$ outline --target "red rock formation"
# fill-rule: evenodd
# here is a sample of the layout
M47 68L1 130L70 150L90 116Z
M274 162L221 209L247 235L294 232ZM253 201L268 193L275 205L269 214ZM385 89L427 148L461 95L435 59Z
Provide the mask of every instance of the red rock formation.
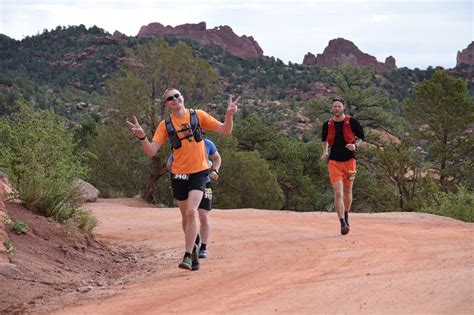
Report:
M96 43L102 45L107 45L116 43L118 41L112 36L100 36L95 38Z
M388 70L395 70L397 69L396 62L395 58L392 56L390 56L385 59L385 65L386 65Z
M460 51L458 51L457 56L457 60L456 65L458 66L462 64L474 65L474 41L472 41L464 50Z
M126 35L125 35L122 33L116 30L113 34L113 38L119 41L124 40L126 39Z
M306 54L302 63L306 65L311 65L332 67L336 67L342 64L365 66L366 67L373 67L376 71L397 70L395 58L391 56L386 58L385 63L377 61L375 57L362 52L353 42L341 38L337 38L330 41L323 53L316 56L310 53Z
M263 56L263 51L253 37L241 36L237 36L229 26L221 26L210 29L206 29L206 22L202 22L197 24L187 24L179 25L173 28L172 26L165 26L159 23L151 23L146 26L142 26L137 36L140 37L162 37L171 36L181 38L186 38L194 40L202 44L209 45L216 45L226 49L229 53L238 57L245 58L258 57Z
M321 82L314 82L309 85L310 89L309 91L302 91L297 94L303 102L304 101L319 98L324 98L337 93L336 89L325 84Z
M311 121L311 119L305 116L301 115L297 115L296 118L297 123L304 124L310 123Z
M367 128L366 132L368 136L372 137L371 142L382 144L385 143L389 143L400 144L401 140L395 136L387 132L375 129L369 128Z
M316 65L317 61L316 56L313 54L309 52L304 56L303 63L305 65Z

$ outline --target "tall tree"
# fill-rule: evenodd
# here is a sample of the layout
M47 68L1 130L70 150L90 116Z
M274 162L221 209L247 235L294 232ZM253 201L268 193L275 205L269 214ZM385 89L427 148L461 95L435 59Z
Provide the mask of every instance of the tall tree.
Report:
M352 115L358 119L363 126L380 129L393 134L394 128L397 124L393 111L395 101L390 99L388 94L374 88L372 82L375 75L372 69L358 66L341 65L337 68L324 68L322 71L323 75L328 83L336 87L337 94L345 99L346 114ZM326 104L322 108L320 103L319 108L322 112L326 112L330 105Z
M379 182L377 196L381 204L384 204L390 208L383 210L387 211L391 208L396 209L398 204L398 209L408 211L419 210L424 200L432 198L437 191L432 179L432 175L423 168L423 156L419 151L412 147L408 141L402 139L400 143L396 142L391 142L374 146L374 148L366 150L363 159L370 158L363 164L376 175ZM387 184L392 187L387 195L387 190L383 189Z
M465 80L452 77L442 70L437 70L432 79L418 84L415 89L415 99L405 101L407 113L407 119L419 128L414 134L416 139L424 141L432 159L432 167L439 173L441 186L447 192L454 182L459 182L470 177L472 180L474 143L473 139L472 126L474 119L474 100L469 96Z

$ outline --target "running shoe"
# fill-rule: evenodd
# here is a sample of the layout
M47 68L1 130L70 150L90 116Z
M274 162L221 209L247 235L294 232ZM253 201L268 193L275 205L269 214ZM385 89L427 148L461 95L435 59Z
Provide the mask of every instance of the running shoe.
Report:
M193 249L192 256L192 263L191 270L197 270L200 268L199 255L199 246L196 244L195 244Z
M192 267L192 259L189 257L183 257L183 259L181 263L179 264L179 268L184 269L193 270Z
M207 253L206 249L200 249L199 252L199 258L207 258Z
M341 234L344 235L348 234L350 230L349 226L348 225L344 225L346 226L341 227Z

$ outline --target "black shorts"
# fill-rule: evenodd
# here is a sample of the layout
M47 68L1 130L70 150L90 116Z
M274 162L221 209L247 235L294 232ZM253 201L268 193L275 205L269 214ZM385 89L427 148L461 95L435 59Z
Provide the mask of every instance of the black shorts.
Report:
M210 211L212 208L212 186L210 180L206 185L205 191L203 197L199 206L199 209L202 209Z
M183 201L188 199L188 195L189 191L194 190L199 190L205 192L206 184L208 181L208 169L203 171L186 175L178 175L178 179L175 179L175 174L171 174L171 183L173 192L173 196L179 201Z

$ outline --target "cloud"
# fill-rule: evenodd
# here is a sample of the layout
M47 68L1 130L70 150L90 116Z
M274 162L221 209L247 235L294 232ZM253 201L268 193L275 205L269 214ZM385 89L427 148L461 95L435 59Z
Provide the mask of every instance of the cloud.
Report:
M69 5L57 4L44 4L40 5L36 4L23 4L25 5L20 5L15 8L22 11L49 12L61 12L71 7Z
M369 18L369 21L377 23L384 22L388 21L392 19L392 16L388 15L374 15Z
M234 4L224 4L216 6L214 6L212 7L220 10L233 9L255 10L261 10L265 8L266 7L262 4L252 3L238 3Z

